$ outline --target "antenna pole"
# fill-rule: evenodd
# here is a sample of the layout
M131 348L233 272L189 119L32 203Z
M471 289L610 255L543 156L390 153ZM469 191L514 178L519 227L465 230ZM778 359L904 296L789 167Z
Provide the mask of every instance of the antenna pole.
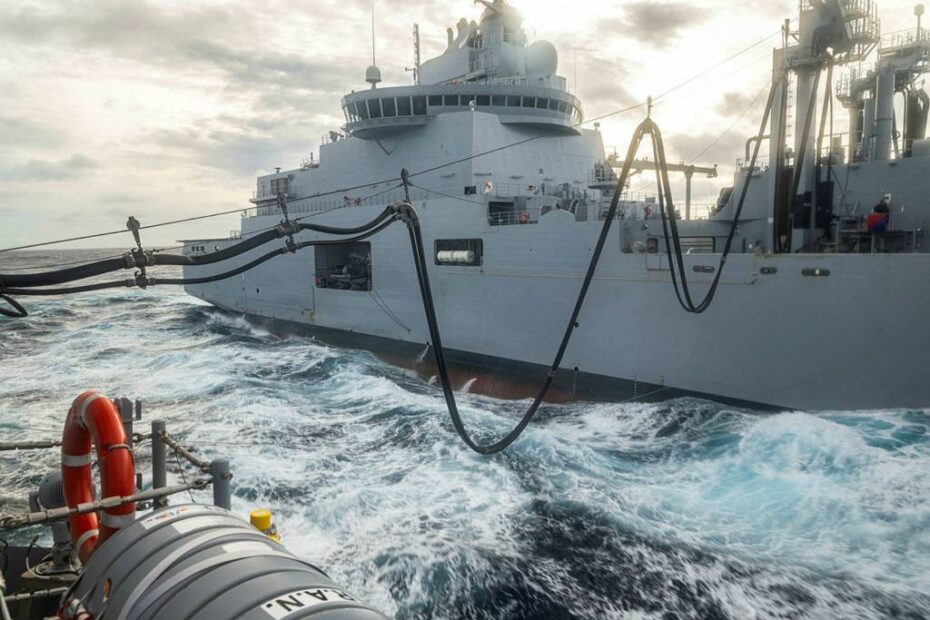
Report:
M414 23L415 56L415 72L414 74L415 84L419 85L420 83L421 50L419 24Z
M574 82L575 82L574 86L575 94L577 95L579 91L578 80L577 50L577 46L573 43L573 53L574 75Z
M371 9L371 22L372 44L372 65L375 66L377 65L376 60L376 42L375 19L375 0L372 0Z

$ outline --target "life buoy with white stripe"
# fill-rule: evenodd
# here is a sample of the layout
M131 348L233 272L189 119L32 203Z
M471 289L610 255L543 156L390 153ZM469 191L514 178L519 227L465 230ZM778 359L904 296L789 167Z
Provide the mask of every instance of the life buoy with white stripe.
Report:
M71 406L64 426L62 450L62 475L64 496L68 507L72 508L94 501L92 473L92 448L96 447L101 485L101 497L127 496L135 494L135 471L133 457L118 410L111 400L96 392L89 391L80 395ZM122 528L135 520L135 503L103 509L99 519L97 513L73 515L68 518L71 539L81 561L85 563L97 546Z

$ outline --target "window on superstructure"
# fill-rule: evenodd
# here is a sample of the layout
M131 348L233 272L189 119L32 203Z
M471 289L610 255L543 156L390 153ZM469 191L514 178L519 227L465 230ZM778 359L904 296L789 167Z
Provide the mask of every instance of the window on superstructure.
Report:
M685 254L706 253L715 254L715 249L716 241L714 237L681 237L680 240L682 250Z
M390 97L391 98L382 98L381 103L383 115L385 117L396 117L396 104L394 98Z
M411 116L411 104L410 97L397 97L397 112L398 116Z
M546 98L539 98L537 99L537 103L536 105L537 109L547 109L549 100Z
M506 97L502 95L493 95L492 98L492 106L506 106Z
M444 95L444 106L459 106L459 97L456 95Z
M534 108L536 104L536 97L523 97L522 102L523 107L530 108Z
M491 99L489 95L478 95L476 98L477 106L489 106L491 102Z
M365 101L359 101L356 103L357 109L357 113L360 119L365 120L369 118L367 106Z
M563 113L567 111L569 105L568 103L564 101L560 101L558 104L558 111Z
M521 98L518 96L507 96L506 101L506 105L509 107L519 107L521 104Z
M369 99L368 102L369 114L372 119L381 118L382 114L381 107L379 99Z
M286 176L282 178L278 178L270 180L270 186L271 192L273 196L277 196L279 194L288 195L289 187L289 180Z
M555 111L559 110L558 109L559 101L555 99L550 99L549 102L549 109Z
M414 115L427 115L427 102L425 96L413 96L412 99L412 107Z
M429 106L443 106L443 99L441 95L431 95L428 99Z
M488 202L488 221L490 226L514 225L520 223L529 223L529 213L523 210L522 213L526 213L525 219L521 219L521 210L517 208L514 202Z
M366 292L372 290L372 273L371 244L367 242L356 242L351 244L315 247L315 284L317 288Z

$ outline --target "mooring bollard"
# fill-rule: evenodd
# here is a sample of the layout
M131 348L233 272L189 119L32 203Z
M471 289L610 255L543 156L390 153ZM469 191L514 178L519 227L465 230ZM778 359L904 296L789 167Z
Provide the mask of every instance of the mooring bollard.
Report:
M215 506L223 508L227 510L231 510L231 496L230 483L231 477L228 460L214 460L210 465L210 472L212 476L212 481L214 501Z
M162 438L166 428L165 422L161 420L153 420L152 425L152 473L153 489L165 488L167 485L167 447ZM168 504L167 497L161 497L153 500L153 509L165 508Z

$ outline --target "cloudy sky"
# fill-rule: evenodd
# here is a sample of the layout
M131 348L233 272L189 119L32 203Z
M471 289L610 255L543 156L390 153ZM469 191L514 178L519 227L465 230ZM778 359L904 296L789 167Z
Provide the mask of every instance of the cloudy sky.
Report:
M3 0L0 4L0 247L120 228L130 214L148 223L248 206L255 176L279 167L294 168L318 150L321 136L343 123L338 103L345 92L365 87L363 76L371 57L370 0L80 0ZM719 164L726 180L748 134L755 132L765 97L750 105L769 80L770 54L783 18L794 16L794 0L704 0L700 2L620 0L512 0L524 13L530 38L552 40L561 52L560 72L582 99L589 119L656 95L770 35L768 40L673 94L655 113L669 143L670 159L689 160L717 140L700 160ZM439 54L445 48L445 28L464 16L476 20L481 11L468 0L377 0L378 61L387 85L408 84L413 78L403 70L412 64L412 23L420 23L424 59ZM147 233L148 244L170 245L177 238L223 235L239 226L237 215ZM885 32L913 26L912 1L880 0ZM640 111L602 122L605 143L624 151ZM699 202L715 194L720 182L701 181L696 187ZM92 241L90 247L125 247L121 237Z

